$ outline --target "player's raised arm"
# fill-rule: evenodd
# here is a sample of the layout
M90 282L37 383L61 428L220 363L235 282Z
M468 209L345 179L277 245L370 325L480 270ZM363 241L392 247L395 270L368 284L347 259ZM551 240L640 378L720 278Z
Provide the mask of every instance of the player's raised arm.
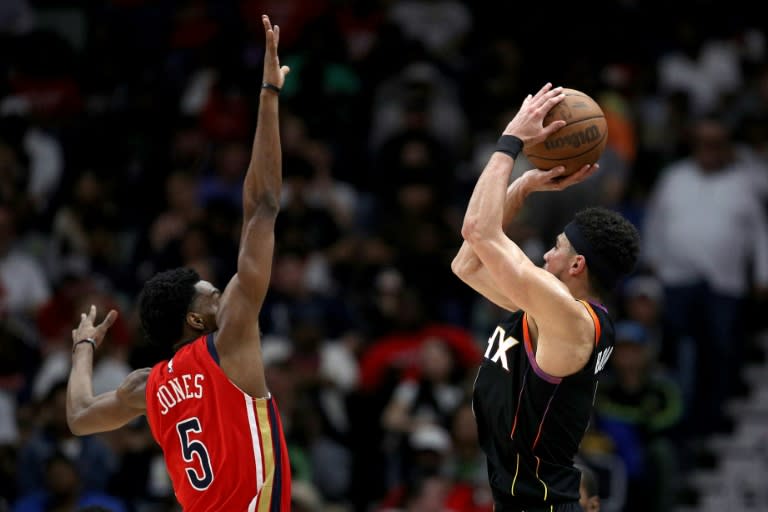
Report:
M504 232L506 190L515 158L524 145L542 140L561 126L563 121L554 121L544 128L542 121L547 112L563 98L561 89L553 89L548 84L534 96L528 96L500 139L498 151L493 154L478 180L468 205L462 228L462 236L477 257L487 275L484 282L493 283L494 293L527 312L533 330L540 324L540 345L536 356L540 365L553 375L562 376L578 370L589 355L595 334L593 322L585 308L577 302L568 287L552 273L535 265L519 247ZM523 176L520 185L523 191L541 189L558 184L547 179L546 171L533 170ZM564 362L559 357L554 364L549 364L550 347L556 347L567 352L580 351L580 356ZM579 175L594 172L594 165L580 169Z
M581 182L588 178L598 170L599 165L584 165L578 172L566 175L566 168L562 166L557 167L549 171L534 169L527 171L510 184L506 192L502 222L502 229L510 224L517 216L523 206L525 199L535 192L559 191ZM469 243L464 241L453 261L451 266L453 273L464 282L486 298L500 307L509 311L516 311L521 308L506 294L502 290L500 283L477 256ZM513 161L509 160L508 165L511 170Z
M280 65L277 53L280 27L272 25L266 14L262 19L265 32L265 52L257 122L250 163L245 177L243 191L243 220L236 273L224 291L217 314L218 333L216 343L224 370L233 381L255 396L263 396L266 392L261 364L259 348L258 315L269 284L274 247L274 226L279 209L282 180L282 164L279 123L278 97L289 69ZM250 366L250 374L244 370ZM254 371L260 375L252 376Z
M73 346L72 365L68 382L66 409L68 426L75 435L83 435L114 430L124 425L145 412L146 405L144 391L149 369L137 370L129 374L117 390L94 396L92 382L93 359L94 353L101 344L107 332L117 317L117 311L111 310L100 324L94 325L97 313L95 306L91 306L88 313L82 313L79 326L72 331Z
M511 147L509 151L501 150L493 154L478 180L469 202L462 227L462 235L490 275L490 281L496 283L497 291L505 297L507 301L527 311L536 319L538 313L548 316L554 308L566 314L571 310L578 315L578 310L567 289L552 275L535 266L520 248L506 236L503 230L507 186L515 158L524 145L542 140L562 125L563 121L556 121L545 127L541 125L547 112L563 98L561 88L553 89L548 84L534 96L528 96L515 117L506 128L500 144L507 138Z

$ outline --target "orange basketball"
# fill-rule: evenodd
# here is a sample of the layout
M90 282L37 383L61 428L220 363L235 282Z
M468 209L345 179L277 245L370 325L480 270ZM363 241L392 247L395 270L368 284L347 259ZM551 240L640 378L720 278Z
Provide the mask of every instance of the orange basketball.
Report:
M523 149L524 154L531 164L542 170L547 170L563 164L566 168L565 174L571 174L587 164L596 163L606 147L607 139L607 123L602 109L589 95L574 89L564 88L565 98L548 112L543 121L544 126L556 120L565 120L567 124L540 143Z

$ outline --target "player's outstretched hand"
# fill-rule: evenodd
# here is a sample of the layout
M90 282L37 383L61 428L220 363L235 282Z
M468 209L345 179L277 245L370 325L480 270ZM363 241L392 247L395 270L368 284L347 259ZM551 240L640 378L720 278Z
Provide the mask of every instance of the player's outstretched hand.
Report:
M264 27L266 40L265 45L265 52L263 72L263 81L279 88L283 87L286 75L290 72L289 66L280 66L277 50L278 49L280 29L277 25L272 26L270 19L267 15L262 15L262 20Z
M100 346L108 330L117 318L118 314L116 310L110 310L104 319L98 325L94 325L97 312L95 305L91 305L88 313L82 313L78 327L72 331L73 348L79 341L87 339L93 339L97 347Z
M533 169L525 172L520 178L523 182L525 189L528 193L543 191L560 191L585 180L597 172L599 168L599 164L592 164L584 166L576 172L569 175L564 175L566 168L562 165L549 170L545 170Z
M553 121L545 127L542 120L551 109L565 98L562 87L553 88L551 83L547 83L533 96L529 94L525 99L517 113L504 130L503 135L513 135L521 139L524 145L534 145L544 140L552 133L565 126L566 122L562 120Z

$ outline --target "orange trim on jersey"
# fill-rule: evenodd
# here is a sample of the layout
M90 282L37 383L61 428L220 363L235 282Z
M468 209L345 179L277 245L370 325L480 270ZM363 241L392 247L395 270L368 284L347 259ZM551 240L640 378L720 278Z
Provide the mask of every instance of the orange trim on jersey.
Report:
M523 377L523 383L522 383L518 398L518 401L514 418L513 423L512 429L510 434L510 438L514 439L514 436L516 428L521 404L522 400L523 391L525 388L527 380L527 373Z
M525 346L527 351L533 352L532 343L530 338L530 334L527 319L527 313L523 313L522 319L523 327L523 334Z
M595 328L595 346L598 345L601 334L601 326L598 318L592 307L588 302L583 300L579 300L587 309L589 313L593 320Z
M556 392L559 387L559 384L553 391L548 401L545 409L540 421L536 436L533 443L531 450L534 451L540 439L543 427L544 422L548 414L549 409Z

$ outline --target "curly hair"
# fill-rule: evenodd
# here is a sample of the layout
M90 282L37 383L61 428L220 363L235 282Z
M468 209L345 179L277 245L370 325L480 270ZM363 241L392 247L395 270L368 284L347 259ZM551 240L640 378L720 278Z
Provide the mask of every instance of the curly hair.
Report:
M573 221L578 226L581 233L593 250L613 268L619 276L625 276L633 271L637 263L640 246L640 237L637 228L619 213L602 207L589 207L575 214ZM590 273L590 284L596 291L604 292L612 288L617 283L609 283L603 282L594 275Z
M181 338L186 314L196 294L195 284L200 281L200 276L194 269L182 267L161 272L155 275L144 284L139 301L139 309L141 324L145 334L151 342L163 344L174 344Z

